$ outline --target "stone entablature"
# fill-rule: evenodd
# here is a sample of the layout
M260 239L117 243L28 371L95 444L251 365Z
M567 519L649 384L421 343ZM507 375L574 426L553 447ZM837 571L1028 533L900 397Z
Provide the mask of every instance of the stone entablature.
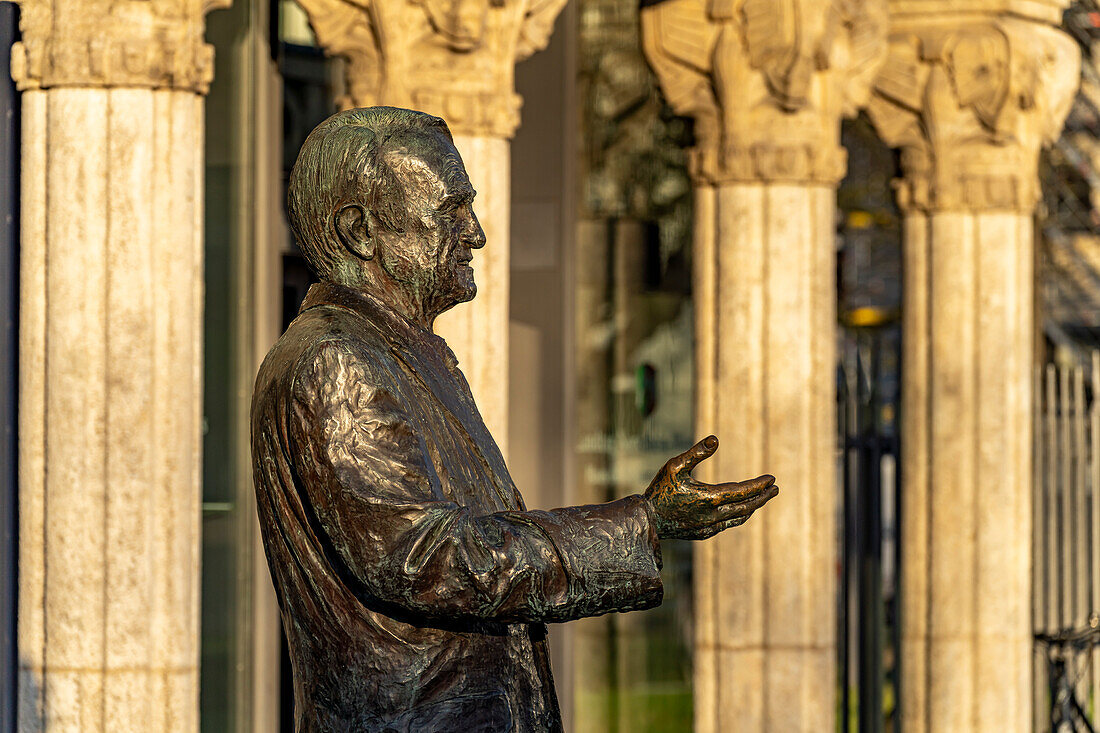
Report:
M510 138L519 126L521 99L514 89L514 65L547 45L555 19L566 0L301 0L320 45L330 54L347 58L347 95L339 101L341 107L384 105L414 108L444 117L454 134Z
M204 17L209 10L229 6L229 0L171 0L167 2L149 2L145 0L20 0L22 41L12 47L12 75L20 90L67 87L110 88L122 87L185 90L205 94L213 75L213 48L203 41Z
M905 208L924 210L1000 210L1030 213L1040 199L1038 160L1040 148L1056 140L1073 100L1079 78L1080 62L1078 47L1066 34L1048 24L1004 12L971 17L904 14L892 17L888 59L878 77L868 111L880 135L891 146L901 148L904 179L898 182L899 203ZM935 4L910 0L896 4L907 8Z
M855 114L866 101L884 53L887 21L885 0L831 0L814 4L789 0L668 0L642 10L642 32L645 54L657 75L666 98L677 113L695 117L697 146L692 153L692 174L700 183L715 185L744 182L837 184L846 172L846 154L839 142L840 117Z

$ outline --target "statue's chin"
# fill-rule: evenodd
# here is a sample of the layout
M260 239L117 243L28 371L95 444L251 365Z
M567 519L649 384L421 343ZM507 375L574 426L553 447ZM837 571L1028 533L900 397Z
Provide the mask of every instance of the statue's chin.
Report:
M475 282L473 269L468 265L460 266L455 278L452 282L452 290L456 304L468 302L472 300L477 294L477 287Z
M456 288L451 297L442 300L443 306L436 315L440 315L452 309L459 304L471 301L476 296L477 288L475 284L471 283L464 286L460 289Z

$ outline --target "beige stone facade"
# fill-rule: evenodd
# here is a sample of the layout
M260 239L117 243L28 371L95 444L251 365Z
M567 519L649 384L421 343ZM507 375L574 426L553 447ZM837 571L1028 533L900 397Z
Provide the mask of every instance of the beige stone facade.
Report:
M1057 28L1059 4L957 3L950 13L923 2L893 2L889 52L868 110L885 142L902 149L903 175L897 190L904 213L903 399L903 535L902 722L906 730L1031 731L1032 391L1034 327L1034 210L1039 201L1039 147L1056 141L1080 79L1077 45Z
M696 731L751 730L815 731L834 715L836 679L836 509L839 497L832 466L835 429L835 189L845 171L845 151L840 145L841 116L854 114L866 100L885 51L885 5L877 2L800 4L746 1L739 9L735 3L670 0L643 11L642 30L648 57L674 110L695 117L697 144L692 156L696 188L694 231L695 251L696 433L724 435L726 442L708 469L712 477L770 472L782 477L783 496L747 526L696 547L695 727Z
M198 713L199 506L200 492L203 245L202 235L203 97L212 73L211 49L202 42L204 7L199 3L29 1L22 4L23 42L13 48L13 74L23 92L20 461L19 731L196 730Z
M886 143L901 148L905 176L896 190L905 218L903 544L902 706L905 730L1025 730L1031 727L1030 522L1031 383L1033 330L1033 210L1039 198L1038 149L1056 139L1079 81L1078 47L1056 28L1064 3L894 1L883 4L835 3L798 15L795 3L727 3L672 0L648 10L643 24L648 56L673 107L696 118L698 134L696 241L698 431L742 435L725 473L773 471L785 476L789 505L781 501L754 527L697 549L696 729L700 730L814 730L831 714L834 589L831 585L835 491L819 470L830 454L833 352L829 337L833 315L832 190L845 168L838 138L839 116L865 106Z
M905 731L1026 731L1032 722L1031 509L1035 240L1033 215L1040 198L1039 153L1059 135L1080 76L1077 46L1057 27L1068 0L666 0L641 11L640 42L671 108L694 120L695 146L687 153L693 189L694 422L697 435L719 434L723 448L699 472L702 479L741 478L767 471L778 476L783 494L749 524L694 547L694 725L696 731L817 731L831 728L837 716L837 681L836 194L848 160L840 135L842 119L865 112L884 143L902 152L903 329L901 722ZM12 51L12 70L23 96L20 394L19 731L196 731L198 721L203 325L203 104L215 65L203 37L204 15L229 0L21 0L23 39ZM300 0L321 49L346 61L343 106L385 104L423 109L447 119L478 194L475 205L489 243L474 255L479 297L440 318L438 329L455 351L490 429L508 456L510 330L513 334L512 139L522 122L515 65L546 45L565 0ZM582 261L574 290L644 276L645 229L628 217L609 228L608 245ZM601 385L632 372L631 354L617 352L592 370ZM620 286L608 328L628 331L637 298ZM543 486L540 506L606 498ZM277 673L271 671L253 706L275 708ZM594 312L562 313L593 332L608 325ZM559 354L534 350L525 363L544 370ZM540 466L512 454L517 476L537 476ZM605 417L617 395L601 395L585 406ZM274 668L278 642L271 642L261 664ZM250 347L260 354L272 336L265 330ZM618 719L641 725L619 699ZM266 637L276 637L268 598ZM271 282L258 297L278 300Z

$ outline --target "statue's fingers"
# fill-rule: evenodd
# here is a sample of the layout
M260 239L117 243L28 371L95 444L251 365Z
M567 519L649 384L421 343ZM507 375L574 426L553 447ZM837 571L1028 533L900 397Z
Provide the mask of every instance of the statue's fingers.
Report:
M751 515L749 515L735 518L715 525L715 534L716 534L722 531L740 526L747 522Z
M727 523L723 522L723 523L714 524L706 527L693 534L692 539L699 540L703 540L708 539L722 531Z
M736 503L759 496L775 485L775 477L770 475L764 475L750 480L710 485L700 484L706 491L716 498L719 503L724 504Z
M695 535L695 539L706 539L726 530L738 527L748 522L750 517L762 506L770 500L772 496L779 493L779 489L774 489L770 496L763 496L758 499L729 505L723 508L734 515L718 521L699 530Z
M667 469L674 474L691 471L702 461L714 454L718 447L718 438L711 434L683 453L670 459L666 465Z
M777 495L779 491L778 486L771 485L761 493L745 500L720 506L715 510L715 523L727 522L734 519L741 518L746 518Z
M774 476L768 474L764 474L755 478L735 483L743 489L757 491L762 491L774 485L776 480Z

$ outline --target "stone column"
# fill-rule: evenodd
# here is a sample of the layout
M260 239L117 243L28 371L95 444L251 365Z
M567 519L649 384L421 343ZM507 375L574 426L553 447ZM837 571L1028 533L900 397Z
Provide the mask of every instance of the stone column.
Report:
M835 431L835 188L845 172L846 156L840 145L840 120L865 101L885 47L884 2L838 2L669 0L641 11L645 51L674 110L694 116L697 144L692 157L696 183L694 272L697 434L717 433L723 445L704 471L710 480L747 478L767 471L776 475L784 493L748 524L697 546L695 585L695 730L700 731L820 731L835 719L837 510Z
M202 42L204 12L216 3L84 0L26 0L21 4L23 41L13 48L12 74L23 93L20 402L19 731L195 731L198 723L202 286L203 97L212 75L212 49Z
M885 142L902 149L903 176L897 193L904 212L904 341L901 491L902 599L901 695L902 727L907 731L1031 731L1031 484L1034 255L1034 210L1039 200L1039 147L1057 137L1079 79L1079 61L1076 43L1055 28L1066 2L892 1L889 53L868 110Z
M307 12L318 41L327 53L347 58L347 96L340 101L341 107L387 105L421 110L446 118L477 194L474 207L487 236L487 246L473 256L478 295L472 303L460 305L439 319L436 328L455 352L488 427L507 457L510 199L511 195L509 141L519 124L521 101L514 84L514 64L546 46L556 17L566 0L511 0L491 3L486 0L427 0L413 3L406 0L299 0Z

